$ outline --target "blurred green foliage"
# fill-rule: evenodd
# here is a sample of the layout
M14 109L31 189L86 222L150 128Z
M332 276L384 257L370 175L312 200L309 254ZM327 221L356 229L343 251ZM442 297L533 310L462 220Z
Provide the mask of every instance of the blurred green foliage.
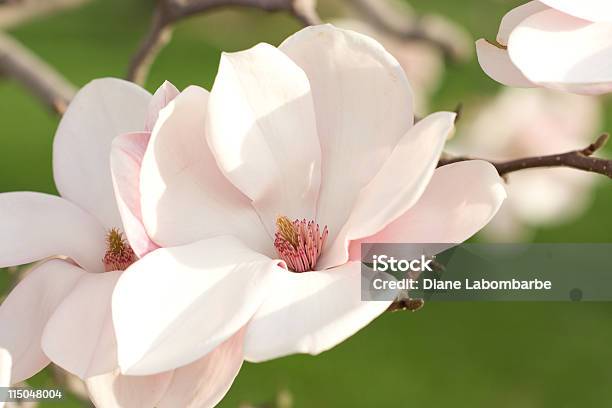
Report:
M262 364L246 364L221 407L236 407L243 402L259 403L273 400L278 390L288 389L293 395L296 408L445 406L464 407L603 407L612 405L612 347L612 304L540 303L500 304L438 303L427 305L416 313L401 312L385 315L338 347L317 357L294 356ZM33 22L15 30L11 33L79 86L96 77L124 75L131 55L148 26L153 1L98 0L81 8ZM300 27L293 19L282 14L270 15L257 11L222 10L181 23L177 28L171 44L160 54L146 86L152 91L167 78L181 89L190 83L210 88L216 71L220 52L242 49L261 41L275 44ZM51 169L51 145L58 119L15 83L0 79L0 191L30 190L55 193ZM495 36L499 20L506 11L520 2L507 0L414 0L410 3L418 10L443 14L465 26L475 38ZM612 183L601 180L590 212L574 222L538 231L537 240L544 242L583 242L610 241L612 228ZM432 104L434 109L452 109L461 101L469 111L471 102L495 93L500 87L484 75L475 60L449 66L443 83ZM51 378L45 370L30 381L35 386L52 386ZM75 398L43 406L79 407ZM606 129L612 129L612 105L606 100ZM0 274L0 290L6 290L6 273ZM320 0L323 9L327 0Z

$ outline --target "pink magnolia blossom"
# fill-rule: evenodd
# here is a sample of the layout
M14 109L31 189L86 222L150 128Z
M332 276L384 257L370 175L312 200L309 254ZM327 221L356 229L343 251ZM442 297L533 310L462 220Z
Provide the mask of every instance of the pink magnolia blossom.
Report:
M551 154L578 149L588 145L600 129L601 119L601 106L594 97L575 95L543 89L526 89L506 88L472 118L466 116L458 132L458 136L452 140L450 150L459 154L468 154L478 157L486 157L493 160L510 160L516 158ZM508 197L504 205L490 223L484 228L483 233L491 239L501 241L528 239L532 228L569 221L582 213L590 203L596 177L585 172L579 172L572 169L557 168L553 169L537 169L509 174L506 186ZM497 129L493 138L490 129Z
M0 346L9 351L12 361L11 384L27 379L52 361L71 373L84 379L93 402L99 407L141 407L214 406L228 390L242 363L242 334L241 330L202 358L174 370L150 376L123 376L118 369L116 342L111 316L111 295L117 280L126 268L143 255L158 247L148 238L138 218L138 208L129 207L121 200L115 201L113 183L138 185L138 179L111 178L111 165L116 174L138 165L159 112L179 92L167 82L153 96L136 85L118 79L103 79L91 82L78 92L61 121L54 141L53 156L55 183L62 197L30 192L0 193L0 267L23 264L41 260L12 291L0 307ZM111 142L127 152L125 156L115 155L110 163ZM125 231L131 245L127 244L120 231Z
M484 161L471 161L435 168L445 142L454 127L455 113L437 112L413 125L413 94L401 65L378 43L364 35L326 25L305 28L275 47L264 43L242 52L223 54L212 91L193 86L186 89L161 111L140 167L134 166L120 178L140 181L119 189L119 200L139 209L146 233L161 248L148 254L125 271L115 286L112 303L120 369L127 374L148 375L173 369L203 357L240 330L244 330L244 358L255 363L295 353L319 354L345 340L386 310L390 302L361 301L360 242L461 242L482 228L497 211L506 194L494 167ZM111 156L125 154L117 145Z
M476 42L479 62L483 69L491 78L505 85L523 87L534 87L538 86L583 94L600 94L612 91L612 72L609 68L612 57L612 3L607 0L541 0L529 2L510 11L502 20L497 37L498 44L493 44L481 39Z

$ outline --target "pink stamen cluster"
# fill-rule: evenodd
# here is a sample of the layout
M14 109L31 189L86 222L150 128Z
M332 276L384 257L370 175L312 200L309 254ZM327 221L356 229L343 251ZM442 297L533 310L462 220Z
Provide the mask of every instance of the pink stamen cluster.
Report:
M125 270L138 259L137 257L129 244L124 238L122 233L117 229L112 228L108 233L106 238L107 244L107 248L103 260L105 271L110 271Z
M290 270L296 272L313 271L325 245L328 234L329 233L326 225L321 233L318 225L314 221L300 220L291 221L286 217L283 216L278 218L276 222L277 230L275 234L275 238L274 245L280 258L285 262Z

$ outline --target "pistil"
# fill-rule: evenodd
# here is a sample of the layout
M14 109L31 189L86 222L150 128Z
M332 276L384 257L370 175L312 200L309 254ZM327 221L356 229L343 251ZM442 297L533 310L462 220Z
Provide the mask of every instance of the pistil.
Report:
M301 220L289 220L285 215L277 218L276 225L277 229L275 235L274 245L280 258L284 260L290 270L296 272L300 272L313 271L325 245L328 234L327 225L321 231L318 224L313 221Z
M120 270L122 271L126 269L137 260L137 258L134 252L120 230L113 228L108 233L106 239L107 245L107 249L103 259L105 271L113 271Z

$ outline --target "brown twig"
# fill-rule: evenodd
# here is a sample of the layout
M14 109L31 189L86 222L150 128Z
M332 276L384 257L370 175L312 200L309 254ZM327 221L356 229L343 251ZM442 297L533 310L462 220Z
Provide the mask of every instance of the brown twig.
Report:
M599 174L612 178L612 160L600 158L592 157L593 154L601 149L605 145L609 138L608 134L602 134L591 144L584 149L558 154L523 158L507 161L489 161L497 170L501 177L509 173L526 169L548 167L564 167L576 169ZM474 159L467 157L452 157L440 159L438 167L449 164Z
M61 11L77 7L90 0L16 0L5 3L0 10L0 28L7 30L16 26L27 22L38 17L45 16Z
M76 92L75 87L50 66L18 42L9 36L0 32L0 73L19 82L27 89L53 110L58 113L62 114L65 110L69 102Z
M159 0L153 15L151 26L137 51L134 55L128 69L127 79L139 84L143 85L146 80L151 65L157 55L170 39L174 23L197 14L224 7L235 6L254 8L270 12L284 11L289 13L299 20L304 26L319 24L321 21L315 10L313 0L182 0Z

